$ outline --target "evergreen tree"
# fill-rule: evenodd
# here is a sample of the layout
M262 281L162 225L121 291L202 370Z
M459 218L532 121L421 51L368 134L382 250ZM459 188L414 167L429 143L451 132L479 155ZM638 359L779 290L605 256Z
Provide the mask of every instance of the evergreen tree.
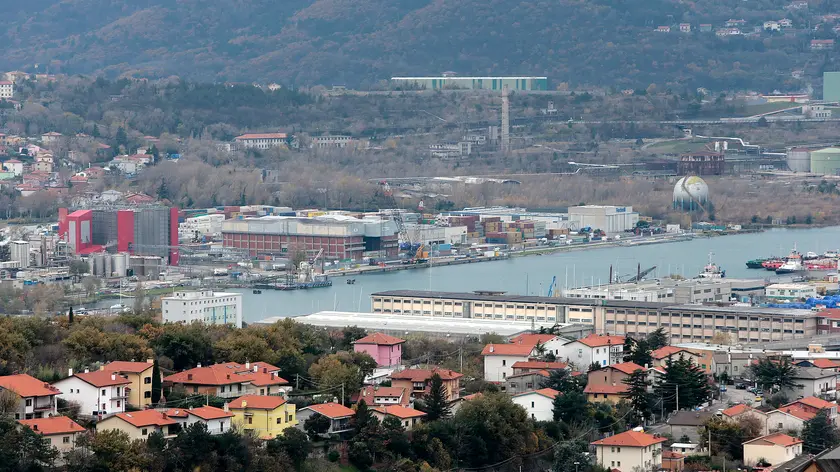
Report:
M792 364L789 358L778 359L762 358L759 362L751 367L751 369L759 386L771 392L786 390L792 390L802 386L793 381L795 376L797 367Z
M165 179L161 179L161 182L158 188L157 195L158 198L162 200L165 199L169 199L169 194L168 187L167 187Z
M435 421L439 419L445 419L451 416L451 410L447 400L447 390L439 374L434 372L430 380L430 393L425 397L423 411L427 413L427 421Z
M356 413L353 419L353 424L355 432L358 435L377 419L373 416L366 403L365 400L360 400L357 405Z
M813 418L805 422L802 431L802 439L804 442L804 452L812 454L817 454L827 449L837 446L840 441L837 428L832 424L830 419L826 410L820 410Z
M705 374L695 363L681 355L678 359L668 358L665 369L666 373L659 385L655 386L655 393L662 403L664 409L668 412L678 409L689 409L698 406L707 400L711 393Z
M69 309L68 314L68 324L72 325L74 321L74 315L72 305Z
M637 340L628 337L625 341L624 350L624 362L632 362L644 367L652 364L652 359L651 350L649 343L646 339Z
M633 372L624 382L629 387L626 395L628 400L632 406L636 419L635 423L642 423L652 416L652 401L650 393L648 391L650 384L645 370L640 369Z
M582 393L585 387L586 377L582 375L578 376L572 376L568 370L562 369L559 369L550 371L549 377L543 380L540 385L541 388L551 388L560 392L580 392Z
M128 138L126 133L123 127L119 127L116 133L115 138L115 143L117 147L124 146L127 151L128 143Z
M663 348L669 344L668 336L663 327L661 326L654 331L648 334L646 341L647 341L648 348L652 351Z
M94 124L91 134L93 138L99 138L101 135L98 127L97 124Z
M582 422L589 417L589 405L585 394L581 391L562 391L561 394L556 396L553 401L553 417L555 421L562 421L568 424Z
M570 472L582 467L583 471L589 463L589 459L585 454L588 450L588 446L586 442L581 440L574 441L570 440L560 442L555 446L554 459L551 470L553 472ZM578 466L573 465L577 462Z
M162 394L162 384L161 375L157 359L154 359L153 364L152 373L152 377L151 398L152 404L159 404Z

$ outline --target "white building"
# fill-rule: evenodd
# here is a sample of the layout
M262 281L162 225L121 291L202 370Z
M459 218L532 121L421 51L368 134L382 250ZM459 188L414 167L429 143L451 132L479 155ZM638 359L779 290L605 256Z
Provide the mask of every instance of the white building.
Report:
M591 364L596 363L602 366L610 365L623 362L623 349L625 338L621 336L598 335L592 334L587 337L565 343L561 350L561 355L557 356L558 360L566 360L573 363L582 370L586 370Z
M219 213L186 218L184 222L180 223L178 230L180 239L190 239L194 237L197 231L199 236L221 234L222 228L222 224L225 220L225 214Z
M643 470L657 470L661 463L662 451L662 443L666 441L666 437L659 437L642 432L631 430L590 443L596 448L596 461L600 466L611 469L616 469L624 471Z
M15 261L19 263L19 268L24 269L28 268L30 264L30 243L27 241L10 241L10 260Z
M186 410L187 416L185 425L189 426L196 423L204 423L207 427L209 433L214 435L223 433L231 429L231 422L234 414L226 410L210 406L202 406L204 407L190 408Z
M602 230L607 233L620 233L635 227L639 220L639 214L633 211L632 206L621 206L586 205L569 208L569 221L575 224L578 229L588 227Z
M186 323L201 322L212 325L221 324L230 324L241 328L243 316L242 309L242 293L214 292L207 290L193 291L177 292L170 296L162 297L162 316L164 322L179 322Z
M768 285L765 290L766 296L767 298L777 300L795 300L817 296L816 286L802 283L780 283Z
M795 398L799 396L806 397L814 396L819 397L826 395L834 396L836 392L837 374L833 369L823 369L815 367L797 367L793 379L797 385L801 385L788 392L790 398Z
M353 142L353 138L351 136L339 135L328 135L326 136L322 136L312 137L310 143L310 148L320 149L327 148L343 148L349 145Z
M433 144L429 146L430 156L445 159L454 159L468 157L472 152L472 142L468 141L462 141L455 143L445 143Z
M512 402L523 407L531 418L537 421L553 421L553 402L559 392L550 388L544 388L542 389L521 393L512 397Z
M802 450L803 440L792 437L782 433L775 433L745 442L743 446L744 464L749 465L754 465L763 460L772 466L784 463L802 454Z
M123 412L129 397L127 388L131 383L128 379L110 371L103 370L90 372L86 370L84 373L79 373L58 381L52 385L62 390L59 398L81 404L81 415L105 416Z
M4 170L5 168L8 172L12 172L16 177L22 175L24 167L23 162L16 159L10 159L2 163Z
M484 380L491 382L503 382L509 376L513 374L513 364L520 361L524 362L529 360L533 354L534 348L534 344L490 344L486 345L481 353L484 358Z
M0 99L12 99L14 94L14 86L13 82L9 81L0 81Z
M247 134L236 137L234 140L237 144L244 148L267 149L274 147L282 147L288 145L288 135L285 133L256 133L252 134Z

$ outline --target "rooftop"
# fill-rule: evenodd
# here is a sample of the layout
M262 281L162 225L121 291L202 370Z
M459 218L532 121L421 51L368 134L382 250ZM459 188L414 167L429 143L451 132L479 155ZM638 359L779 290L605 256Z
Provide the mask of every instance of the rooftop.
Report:
M95 387L101 387L121 385L129 384L132 382L112 371L107 371L99 370L101 371L83 372L74 374L74 376Z
M609 385L596 385L590 384L585 387L584 393L599 394L622 394L627 393L629 389L628 385L621 383L623 384Z
M625 340L624 336L603 335L591 334L572 342L579 342L589 347L600 347L610 345L616 346L619 345L623 346Z
M414 382L419 382L429 380L436 373L440 376L442 380L453 380L463 377L463 374L448 369L438 368L437 367L430 369L405 369L401 371L392 373L390 377L396 380L410 380Z
M229 408L236 409L246 409L244 408L258 409L273 410L281 406L286 403L285 399L279 396L269 396L249 395L245 395L234 400L229 403Z
M353 416L355 414L354 410L337 403L327 403L323 404L318 404L310 405L301 409L302 410L309 409L332 419L344 418Z
M647 447L658 443L665 442L667 438L659 437L645 433L636 431L627 431L594 442L591 444L602 446L614 446L637 447Z
M686 426L701 426L705 421L714 416L714 413L706 411L679 411L674 414L668 419L667 424L671 425Z
M686 349L678 347L672 346L665 346L661 348L653 351L652 350L651 354L654 359L662 359L683 352L690 354L694 354Z
M548 388L543 388L541 389L523 392L513 396L517 397L533 394L540 395L550 399L554 399L560 392L554 389Z
M538 344L544 344L558 338L563 339L557 335L551 334L534 334L524 333L526 334L521 334L510 339L510 342L513 343L530 344L535 346Z
M148 369L153 368L153 362L142 362L120 361L114 361L104 365L104 370L109 371L132 373L140 373Z
M366 336L353 342L353 344L364 344L389 345L395 345L400 344L405 342L405 340L396 337L381 333L373 333Z
M610 366L606 366L609 368L613 368L622 372L626 374L631 374L638 370L644 370L644 367L632 362L622 362L624 363L614 364Z
M568 367L568 363L560 362L533 361L529 360L530 361L519 361L515 362L512 366L513 369L530 369L549 370L553 370L564 369Z
M836 372L831 369L823 369L816 367L797 367L793 378L812 379L820 379L825 378L832 377L836 376Z
M808 421L816 416L816 413L809 411L804 410L801 406L795 405L790 405L786 406L783 406L777 410L800 419L804 421Z
M814 408L821 409L830 409L838 406L836 403L830 402L813 396L809 396L797 400L784 406L799 404L803 404Z
M132 412L118 413L114 416L136 427L151 426L163 426L177 424L177 422L166 415L166 413L151 409L149 410L145 410Z
M530 356L535 346L528 344L492 344L492 343L485 346L480 355L487 356L519 356L526 357Z
M289 382L275 374L279 371L278 367L262 362L240 364L232 362L226 363L194 368L165 377L163 380L168 382L195 385L226 385L246 382L250 382L256 385L283 385Z
M22 397L31 397L57 395L62 392L48 383L47 383L25 374L8 375L0 377L0 388L6 389L11 391Z
M415 409L398 405L391 405L387 406L376 406L371 409L383 414L395 416L402 419L414 418L426 416L426 413Z
M249 134L245 134L234 138L236 140L261 139L285 139L289 136L285 133L253 133Z
M17 420L20 424L28 427L34 431L44 435L79 433L84 432L85 428L78 424L68 417L60 416L36 419L22 420Z
M231 417L235 416L231 413L222 409L210 406L201 406L203 407L192 408L187 410L187 413L198 417L205 420L211 420Z
M747 444L758 441L765 441L784 447L801 443L804 442L800 439L789 436L783 433L774 433L772 434L753 439L744 443Z

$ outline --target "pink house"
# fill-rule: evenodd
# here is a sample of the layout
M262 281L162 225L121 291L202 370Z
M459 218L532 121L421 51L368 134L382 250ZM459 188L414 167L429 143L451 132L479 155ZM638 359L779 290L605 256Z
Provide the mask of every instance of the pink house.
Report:
M397 366L401 364L402 346L405 340L381 333L373 333L353 342L355 352L363 352L368 354L376 361L378 366L383 367Z

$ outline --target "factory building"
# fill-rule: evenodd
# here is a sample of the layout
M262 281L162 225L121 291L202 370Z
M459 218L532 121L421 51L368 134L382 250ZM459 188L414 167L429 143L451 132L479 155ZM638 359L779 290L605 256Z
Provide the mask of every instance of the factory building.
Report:
M440 77L391 77L391 83L396 87L402 88L435 90L444 89L482 90L501 91L506 85L509 90L524 91L543 91L548 90L548 84L547 77L470 77L442 76Z
M829 102L840 102L840 72L824 72L823 77L823 100Z
M232 325L238 328L242 327L243 314L242 305L242 294L238 293L214 292L205 290L201 291L177 292L171 295L161 298L161 310L164 323L191 323L198 322L210 325Z
M225 221L222 225L223 245L227 248L247 249L251 255L285 255L298 250L310 253L316 253L323 250L324 258L354 261L359 261L367 257L396 257L398 253L398 229L393 220L383 219L361 219L340 215L324 215L309 218L305 217L268 216Z
M18 268L25 269L30 266L30 243L27 241L10 241L10 260L18 263Z
M840 148L836 147L831 147L813 151L810 154L810 171L815 174L822 175L837 175L840 170Z
M709 303L729 301L734 295L738 299L744 296L764 294L764 288L761 281L724 278L719 279L705 278L680 280L671 278L662 278L642 281L638 283L619 283L564 289L560 289L561 296L567 298L637 301L681 304L690 303Z
M639 214L633 211L632 207L628 206L621 206L585 205L569 208L569 221L579 228L591 227L593 229L600 229L607 233L620 233L634 228L639 220Z
M152 206L143 208L126 209L108 208L77 210L71 213L65 208L59 209L59 234L76 254L89 254L106 250L110 252L124 252L140 256L159 256L172 265L177 265L179 257L178 246L178 209L160 206Z
M678 173L683 175L687 174L706 175L723 175L725 168L725 161L724 154L720 152L696 152L682 155L678 164Z

